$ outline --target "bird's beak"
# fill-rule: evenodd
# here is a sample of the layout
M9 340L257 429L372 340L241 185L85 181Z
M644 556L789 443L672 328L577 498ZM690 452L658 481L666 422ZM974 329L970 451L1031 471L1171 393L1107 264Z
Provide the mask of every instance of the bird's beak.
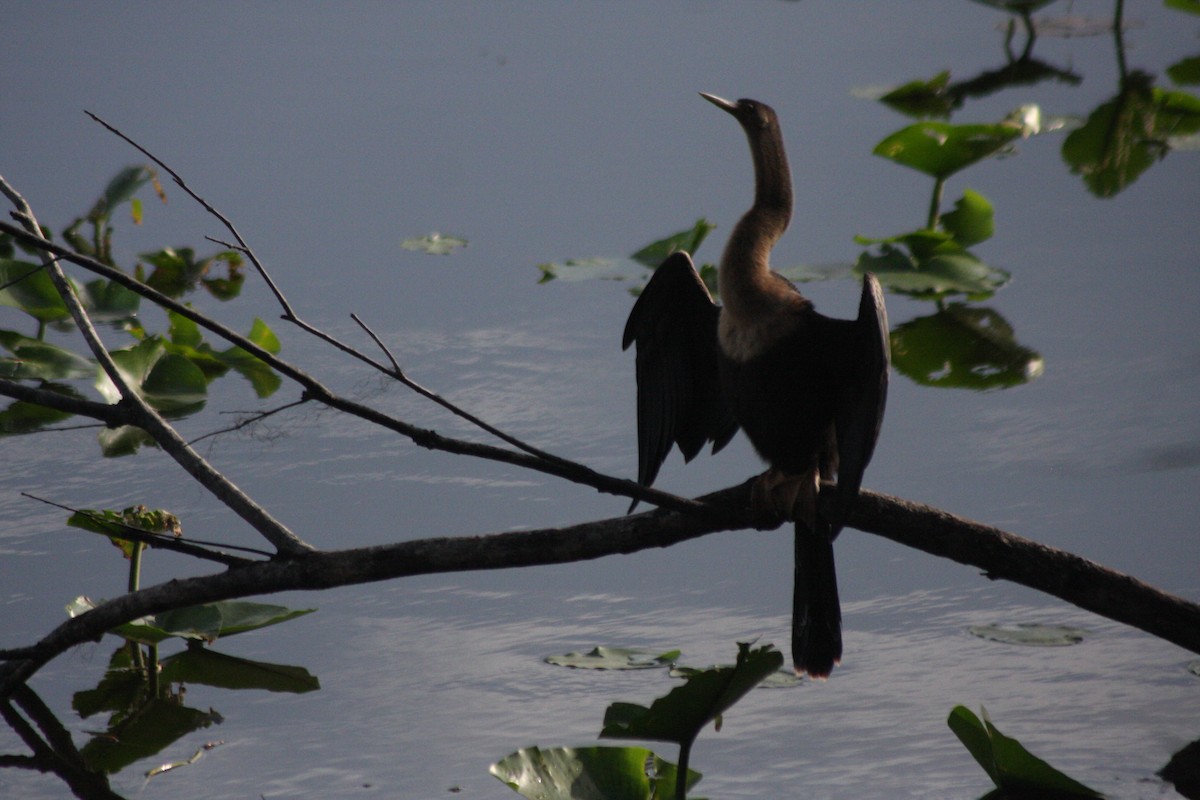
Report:
M707 100L719 108L731 114L735 113L737 108L737 104L711 94L700 92L700 96Z

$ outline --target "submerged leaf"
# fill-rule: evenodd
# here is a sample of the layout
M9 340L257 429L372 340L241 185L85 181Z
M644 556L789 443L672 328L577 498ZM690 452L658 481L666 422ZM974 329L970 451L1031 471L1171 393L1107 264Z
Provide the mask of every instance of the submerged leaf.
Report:
M598 646L585 653L577 652L547 656L543 659L545 663L572 668L607 670L633 670L659 668L668 666L681 655L679 649L657 654L639 649Z

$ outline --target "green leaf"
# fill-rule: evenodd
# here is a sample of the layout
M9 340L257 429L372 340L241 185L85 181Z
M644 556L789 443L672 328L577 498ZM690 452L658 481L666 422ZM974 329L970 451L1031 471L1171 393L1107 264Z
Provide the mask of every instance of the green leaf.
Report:
M83 286L82 298L93 320L109 322L131 318L140 307L140 296L118 283L102 279L96 279Z
M401 247L407 250L421 252L432 255L449 255L462 248L466 247L468 243L465 238L441 234L437 232L433 232L428 235L408 238L401 241Z
M648 749L631 747L540 748L535 746L517 751L491 765L489 772L522 796L539 800L647 800L669 796L674 787L675 766L659 758ZM688 770L688 787L695 784L702 778L698 772ZM647 764L653 764L654 776L647 775ZM665 787L661 791L656 788L657 783Z
M14 401L0 412L0 436L21 434L39 430L72 417L70 413L23 401ZM42 383L39 388L43 391L53 392L77 399L82 399L82 395L72 387L66 384ZM4 365L0 362L0 374Z
M70 314L54 286L49 274L39 264L9 259L0 259L0 292L0 304L17 308L41 322L51 322L68 318Z
M1038 353L1017 343L1012 326L995 310L960 304L950 304L933 315L914 319L895 327L890 335L893 366L918 384L932 387L983 390L1005 388L1026 383L1039 377L1044 369L1044 361Z
M964 168L997 152L1019 136L1020 130L1010 125L996 124L955 125L943 122L927 121L911 125L888 136L875 147L873 153L940 179L944 179Z
M1089 797L1102 797L1099 793L1067 776L1027 751L1018 741L1002 734L991 722L985 709L981 709L982 721L961 704L952 709L947 722L951 729L998 787L1005 792L1047 792L1070 796Z
M110 633L146 644L152 644L174 637L211 642L222 636L228 636L281 623L312 612L316 609L291 609L282 606L240 601L220 601L212 603L169 610L157 615L149 615L113 628ZM80 595L66 607L70 617L77 616L95 607L96 603Z
M668 666L680 656L680 650L673 650L659 654L637 649L598 646L585 653L571 652L559 655L551 655L544 658L545 663L572 668L606 670L633 670L659 668Z
M647 267L656 268L669 254L682 250L694 256L705 238L716 226L701 217L691 228L680 231L646 245L631 256L633 260Z
M138 190L156 177L154 171L144 164L125 168L112 178L103 193L88 214L88 220L99 221L109 218L119 205L132 199Z
M858 275L873 272L883 285L890 290L926 297L941 297L953 294L964 294L973 299L981 299L988 296L1008 282L1010 275L1005 271L988 265L970 253L951 243L950 248L942 245L933 248L927 257L917 259L890 245L885 245L878 254L862 253L854 269ZM914 250L923 243L921 239L905 240L914 242Z
M161 679L173 683L200 684L233 690L252 689L299 694L320 689L319 681L302 667L274 664L247 660L218 653L203 647L189 647L182 652L161 660Z
M0 376L14 380L56 380L82 378L94 374L95 364L71 351L37 339L27 337L12 331L0 330L0 345L11 353L13 357L0 357Z
M164 413L178 416L193 412L202 407L207 395L207 379L199 367L186 357L168 351L163 341L157 337L151 337L132 347L111 352L113 360L127 383L153 407ZM96 383L97 389L112 404L121 399L118 391L106 374L100 373Z
M966 189L962 197L956 203L954 210L942 215L940 222L942 229L953 237L954 241L963 249L991 238L994 232L994 214L992 205L983 195L970 189Z
M158 446L152 437L142 429L132 426L125 425L115 428L106 428L100 431L97 438L101 448L102 455L106 457L117 457L135 454L143 446Z
M703 727L723 713L760 682L780 668L784 657L769 644L751 651L748 644L739 643L739 653L736 666L711 668L691 676L686 683L654 701L649 708L629 703L612 703L606 712L601 738L626 738L674 742L685 745L693 741Z

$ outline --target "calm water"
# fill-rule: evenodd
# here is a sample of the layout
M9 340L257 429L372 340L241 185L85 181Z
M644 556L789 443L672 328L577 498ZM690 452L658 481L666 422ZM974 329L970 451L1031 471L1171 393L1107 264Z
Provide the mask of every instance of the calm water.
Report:
M95 111L157 152L233 219L307 317L350 340L359 338L347 315L356 311L390 342L415 377L511 432L609 473L634 473L633 362L617 345L631 299L618 282L536 282L539 262L623 255L704 215L720 226L699 254L712 261L749 196L749 166L740 132L694 93L758 97L779 109L790 147L799 210L776 264L843 264L859 254L852 236L897 234L924 222L928 179L869 154L876 142L908 120L861 95L949 69L957 81L1004 65L1002 14L976 3L773 3L127 5L3 4L12 39L1 53L0 170L54 229L86 210L113 172L138 158L80 112ZM287 625L220 643L222 653L308 667L323 689L298 697L190 688L188 705L219 710L225 722L177 743L162 760L186 759L204 740L226 741L194 765L143 784L141 763L114 776L115 789L139 797L445 796L516 797L487 774L487 764L524 745L592 744L609 701L647 702L671 686L660 672L588 674L543 666L541 655L605 644L683 649L693 665L729 660L736 640L784 641L788 629L790 534L728 533L660 552L539 570L438 577L269 600L321 611ZM996 205L997 235L974 250L1015 276L988 302L1045 361L1045 375L1021 388L986 393L925 389L897 375L868 486L967 515L1094 559L1192 599L1200 599L1200 436L1195 199L1200 167L1194 152L1173 153L1112 200L1096 199L1062 163L1060 133L1023 142L1016 157L982 163L948 182L947 199L976 188ZM1200 685L1184 668L1194 654L965 568L850 531L838 543L847 637L845 666L827 684L755 693L700 739L694 759L706 797L978 797L988 782L944 724L952 705L986 706L996 724L1069 774L1116 797L1172 797L1151 775L1200 731ZM331 415L300 411L251 436L220 438L205 453L311 543L330 548L437 535L472 534L617 516L625 503L540 476L423 452ZM83 507L161 506L178 513L189 535L255 545L254 537L156 453L98 464L92 430L0 442L0 643L25 645L58 622L70 597L116 595L125 577L109 546L63 528L61 515L18 496L22 490ZM954 122L994 122L1019 105L1037 102L1048 116L1084 116L1116 93L1119 69L1110 35L1042 36L1034 55L1083 78L1077 87L1049 81L969 101ZM284 353L336 387L449 434L475 435L456 421L285 329ZM1199 50L1200 18L1129 3L1125 60L1173 89L1163 70ZM124 257L165 244L197 246L221 230L168 185L169 206L147 200L146 224L116 233ZM71 651L41 672L33 685L82 739L103 721L72 719L70 694L97 681L112 641ZM716 458L665 466L659 484L688 495L728 485L760 469L741 441ZM1014 649L969 637L966 627L995 621L1082 625L1095 635L1076 648ZM238 327L277 316L265 291L255 287L216 314ZM1112 14L1109 3L1055 3L1046 12L1072 35ZM466 237L471 245L447 259L405 251L399 241L434 230ZM0 796L60 798L67 790L46 777L0 772ZM823 312L849 316L858 293L847 281L806 287ZM210 403L210 412L255 408L249 389L228 378ZM196 573L193 563L154 553L145 580ZM892 326L931 313L930 305L890 295ZM226 422L209 413L182 426L197 434ZM0 752L24 752L12 732L2 730ZM24 326L17 313L0 308L0 327Z

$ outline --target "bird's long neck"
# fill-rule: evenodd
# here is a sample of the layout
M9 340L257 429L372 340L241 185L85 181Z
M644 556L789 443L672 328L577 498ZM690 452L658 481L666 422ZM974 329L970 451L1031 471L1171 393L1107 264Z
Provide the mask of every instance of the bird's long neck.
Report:
M765 306L770 306L780 290L781 282L773 278L769 264L770 251L788 227L793 208L792 182L781 134L777 123L761 130L748 132L755 173L755 202L734 227L721 260L719 270L719 287L725 307L734 318L749 321L759 317Z

